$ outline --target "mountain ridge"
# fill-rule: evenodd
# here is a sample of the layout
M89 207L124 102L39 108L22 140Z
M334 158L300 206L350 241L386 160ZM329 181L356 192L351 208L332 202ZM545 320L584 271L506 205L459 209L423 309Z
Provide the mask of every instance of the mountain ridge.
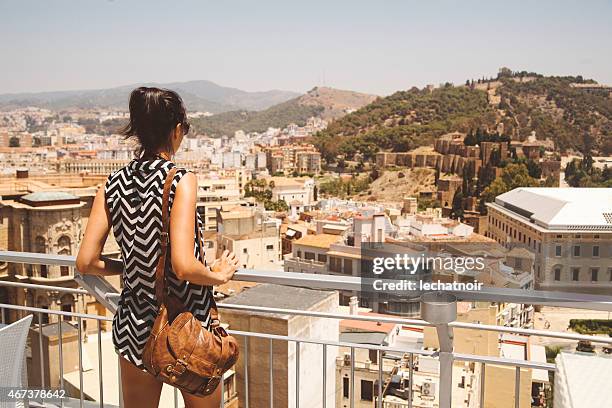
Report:
M237 130L243 130L247 132L263 132L270 127L283 128L292 122L302 127L309 117L317 116L327 120L333 120L341 117L351 110L360 108L377 99L377 96L358 92L327 87L314 87L306 93L297 97L260 111L237 110L223 113L209 117L194 120L194 125L198 131L212 136L231 135Z
M454 131L465 132L479 128L492 132L499 131L509 135L514 140L523 140L534 131L538 139L553 139L557 150L564 152L586 152L612 154L612 87L600 86L595 80L586 80L580 76L553 77L524 72L513 72L504 67L496 78L471 81L459 86L448 83L436 88L413 88L381 98L342 118L331 123L326 130L319 132L314 138L315 144L328 161L334 161L339 153L350 159L358 152L370 159L379 151L407 151L422 145L430 145L437 136Z
M141 86L154 86L172 89L179 93L190 111L208 111L214 113L219 113L239 109L262 110L300 95L298 92L279 90L257 91L252 92L230 87L222 86L207 80L194 80L190 81L162 83L140 83L108 88L76 90L16 93L0 94L0 107L17 107L34 106L58 110L70 108L106 108L127 110L129 94L134 88Z

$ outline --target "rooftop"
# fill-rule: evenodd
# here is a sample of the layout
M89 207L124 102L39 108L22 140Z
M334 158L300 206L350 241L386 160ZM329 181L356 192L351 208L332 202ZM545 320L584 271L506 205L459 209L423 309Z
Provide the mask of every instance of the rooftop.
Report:
M76 200L80 199L78 197L72 194L66 192L60 191L39 191L37 192L31 193L21 197L22 200L32 202L42 202L57 201Z
M249 288L234 296L228 298L219 303L225 304L267 307L285 309L310 310L316 305L328 298L333 292L329 291L317 290L271 284L260 284L253 287Z
M608 230L612 230L612 189L602 188L551 188L532 187L528 188L518 188L496 197L495 203L514 214L528 219L542 227L550 229L577 229L577 227L588 227Z
M318 234L314 235L305 235L301 238L295 241L293 245L299 245L312 247L319 248L330 249L331 244L339 242L341 240L341 236L337 235L327 234Z

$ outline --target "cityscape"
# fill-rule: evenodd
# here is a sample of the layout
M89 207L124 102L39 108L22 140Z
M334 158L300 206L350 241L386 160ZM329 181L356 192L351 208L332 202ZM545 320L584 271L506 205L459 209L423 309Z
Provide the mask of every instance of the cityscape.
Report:
M231 281L213 288L223 327L241 342L240 359L223 377L221 408L536 408L612 408L612 90L610 78L593 78L581 72L560 75L503 65L493 72L423 84L407 77L393 88L382 78L380 92L373 85L336 87L323 73L303 91L284 91L285 73L279 75L279 87L249 91L205 79L146 82L181 94L191 126L171 161L197 175L197 204L207 263L212 264L226 249L237 255L239 270ZM24 389L60 389L67 397L61 402L30 400L30 406L123 407L119 363L112 341L112 320L123 284L120 275L97 278L80 274L75 263L96 195L110 175L135 160L136 141L121 134L129 120L128 95L141 84L127 80L117 87L76 82L74 87L0 90L0 344L6 344L0 373L15 373ZM159 407L186 407L180 392L164 384ZM121 249L111 231L102 256L121 263ZM19 344L10 329L29 317ZM249 70L270 73L249 60ZM19 361L11 346L25 350Z

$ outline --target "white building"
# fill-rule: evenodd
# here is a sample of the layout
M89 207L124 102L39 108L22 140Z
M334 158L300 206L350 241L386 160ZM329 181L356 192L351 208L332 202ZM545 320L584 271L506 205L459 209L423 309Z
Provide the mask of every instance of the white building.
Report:
M291 215L295 216L301 212L308 211L316 204L314 198L314 188L315 184L313 179L309 178L298 178L276 177L271 177L268 183L272 191L272 201L282 200L286 202L290 209Z
M520 246L529 250L535 255L536 286L541 289L608 294L612 288L612 266L610 262L612 255L612 189L606 188L518 188L497 197L494 203L488 203L488 228L487 235L508 248Z

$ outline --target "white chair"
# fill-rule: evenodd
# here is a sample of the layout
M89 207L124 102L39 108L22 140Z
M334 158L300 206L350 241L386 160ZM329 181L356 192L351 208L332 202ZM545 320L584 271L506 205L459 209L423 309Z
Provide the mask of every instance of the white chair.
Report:
M27 388L26 350L26 343L32 319L32 314L18 321L0 328L0 387L23 388ZM4 402L0 402L0 408L11 407L26 407L26 403L22 401L6 402L6 398Z

